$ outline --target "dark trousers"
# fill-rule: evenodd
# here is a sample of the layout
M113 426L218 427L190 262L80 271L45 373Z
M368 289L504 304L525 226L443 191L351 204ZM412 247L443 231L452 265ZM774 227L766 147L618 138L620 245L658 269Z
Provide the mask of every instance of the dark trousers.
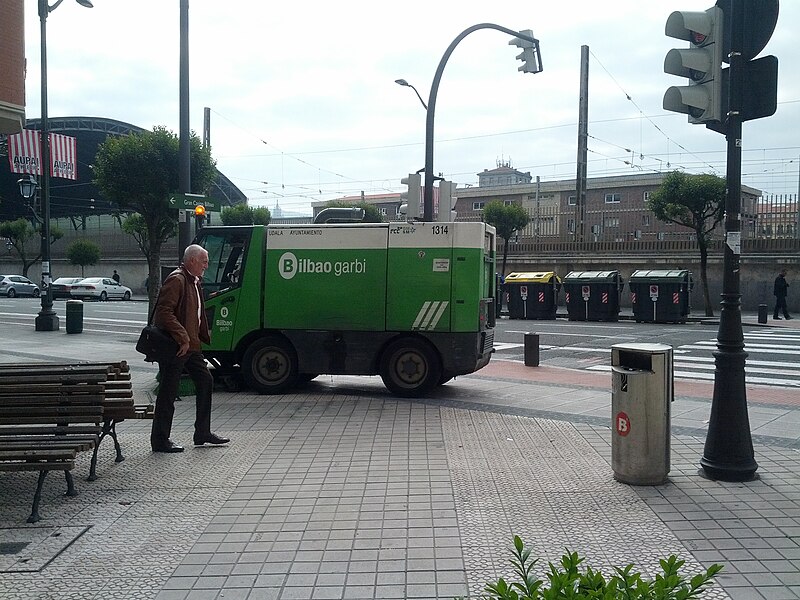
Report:
M176 357L169 361L159 363L160 375L159 391L156 401L154 417L151 434L151 446L161 446L165 445L170 436L174 412L174 405L180 382L182 372L186 370L195 384L196 392L196 405L195 436L202 436L210 433L211 408L213 384L213 378L207 367L202 353L198 351L190 352L181 357Z
M774 312L774 318L778 318L780 309L783 313L785 319L790 317L787 306L786 297L784 296L776 296L776 302Z

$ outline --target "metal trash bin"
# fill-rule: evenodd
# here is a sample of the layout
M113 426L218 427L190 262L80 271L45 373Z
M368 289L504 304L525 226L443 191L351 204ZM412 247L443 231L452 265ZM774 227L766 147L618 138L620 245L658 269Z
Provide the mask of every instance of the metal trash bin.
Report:
M554 272L544 272L511 273L506 276L504 287L507 293L509 319L543 319L552 320L556 319L557 300L558 292L561 286L561 282Z
M691 272L687 270L675 269L671 270L637 270L632 273L629 282L634 319L638 322L685 323L690 312L690 292L693 288L693 281Z
M83 325L83 301L79 300L66 300L66 334L75 334L82 333Z
M673 373L673 349L669 345L644 343L640 344L616 344L612 346L612 428L611 461L615 479L621 482L637 485L657 485L665 482L670 469L670 405L674 398Z
M569 321L618 321L620 309L620 297L624 284L619 271L593 271L571 272L564 277L563 284Z

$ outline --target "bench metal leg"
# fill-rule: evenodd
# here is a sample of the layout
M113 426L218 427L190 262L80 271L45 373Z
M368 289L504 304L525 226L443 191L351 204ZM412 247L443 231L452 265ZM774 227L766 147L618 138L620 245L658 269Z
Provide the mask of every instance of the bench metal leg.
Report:
M66 470L64 472L67 485L67 491L65 495L70 497L77 496L78 494L75 488L74 484L74 480L72 475L70 471Z
M93 451L93 452L90 464L90 469L89 474L86 481L94 481L97 479L96 470L98 456L99 446L99 441Z
M38 509L41 498L41 494L45 478L48 472L47 470L41 470L39 473L37 488L33 500L32 510L27 522L30 523L35 523L39 521L40 517Z
M97 443L94 449L91 461L89 475L87 478L88 481L95 481L97 477L96 471L99 448L104 438L109 434L114 442L116 454L115 462L121 462L125 459L122 453L120 444L119 444L115 428L116 424L116 419L105 420Z
M109 432L114 442L116 454L115 462L119 463L125 460L125 458L122 453L120 444L119 444L116 432L116 420L111 421L111 426Z

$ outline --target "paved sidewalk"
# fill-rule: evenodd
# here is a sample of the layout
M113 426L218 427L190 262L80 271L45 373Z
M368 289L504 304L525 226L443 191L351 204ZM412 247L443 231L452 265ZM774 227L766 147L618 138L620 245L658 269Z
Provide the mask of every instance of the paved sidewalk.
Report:
M726 567L707 598L764 599L800 598L800 408L794 396L749 402L759 479L738 484L708 481L697 474L710 406L709 386L680 389L673 407L672 467L667 485L639 488L614 482L610 466L610 379L607 375L494 361L479 373L452 381L421 402L398 400L388 395L378 378L321 376L297 394L275 397L217 391L214 400L214 430L234 438L228 447L193 448L180 455L153 455L149 450L149 422L124 422L118 429L127 460L116 465L107 446L101 456L97 482L84 482L88 456L75 467L78 497L63 497L63 480L53 473L46 482L39 524L26 525L36 475L0 473L0 558L0 591L3 598L226 598L449 598L459 595L478 597L485 583L508 572L507 549L516 533L542 558L541 571L567 548L586 556L588 565L605 570L631 562L646 573L655 574L658 560L673 552L686 559L690 572L719 561ZM66 338L63 332L35 333L32 327L15 326L3 334L15 341L0 348L0 362L65 358L131 361L137 400L145 402L156 372L132 351L91 332ZM178 403L173 438L189 444L194 414L192 400ZM762 386L750 386L747 398L759 395Z

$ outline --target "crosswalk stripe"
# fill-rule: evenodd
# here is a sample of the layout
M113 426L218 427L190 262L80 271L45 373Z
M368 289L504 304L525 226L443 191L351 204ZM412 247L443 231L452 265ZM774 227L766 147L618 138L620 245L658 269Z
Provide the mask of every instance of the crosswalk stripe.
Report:
M766 354L800 355L800 349L796 346L778 346L763 344L745 344L745 351L749 353ZM692 345L684 345L679 347L683 349L688 348L693 348L705 350L711 347L716 347L717 342L698 342ZM789 348L795 348L790 350Z
M800 387L800 380L781 379L777 379L773 377L760 377L752 376L745 372L745 380L747 383L785 386L790 387ZM693 379L707 381L713 381L715 377L715 373L709 373L675 370L673 374L675 378L686 379ZM599 371L611 371L611 365L594 365L586 368L586 370Z
M785 362L775 361L753 360L748 358L745 363L748 365L753 365L769 367L781 367L785 369L800 369L800 365ZM679 360L683 362L689 362L687 361L714 363L716 359L712 356L685 356L681 355L680 357L675 359L675 363Z

